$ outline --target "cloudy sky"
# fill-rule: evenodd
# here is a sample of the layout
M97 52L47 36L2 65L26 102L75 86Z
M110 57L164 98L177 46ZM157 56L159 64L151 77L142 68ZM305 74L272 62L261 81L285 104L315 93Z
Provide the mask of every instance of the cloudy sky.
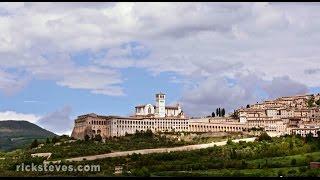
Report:
M57 133L66 133L71 131L74 118L79 115L92 112L101 114L128 115L133 113L135 104L154 103L154 93L161 91L167 93L167 103L172 104L180 102L188 116L208 115L218 107L225 107L229 112L238 107L278 96L320 92L320 3L314 3L0 3L0 120L11 119L25 119Z

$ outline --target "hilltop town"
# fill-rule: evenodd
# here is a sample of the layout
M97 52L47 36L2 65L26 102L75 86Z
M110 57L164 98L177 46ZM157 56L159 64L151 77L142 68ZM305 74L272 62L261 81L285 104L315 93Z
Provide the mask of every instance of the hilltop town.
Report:
M318 135L320 120L320 94L299 95L286 97L281 97L274 100L270 100L259 103L248 105L244 108L238 108L235 112L224 117L216 117L190 118L186 117L184 112L179 104L175 106L166 106L165 102L166 95L159 92L156 96L156 105L149 104L141 105L135 107L135 114L127 117L117 116L110 116L98 115L93 113L79 116L75 121L75 125L71 137L78 139L83 139L87 136L92 137L99 135L104 138L124 136L127 134L133 134L137 131L147 131L148 129L154 132L241 132L259 129L273 135L298 134L305 136L310 133L316 138Z

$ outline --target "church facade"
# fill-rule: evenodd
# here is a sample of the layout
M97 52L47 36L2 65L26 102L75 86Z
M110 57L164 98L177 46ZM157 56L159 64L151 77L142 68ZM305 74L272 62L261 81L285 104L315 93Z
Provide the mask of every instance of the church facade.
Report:
M135 107L135 116L144 117L144 116L157 117L162 117L160 118L169 117L182 117L183 119L184 115L183 112L179 104L178 104L175 106L166 106L165 103L165 97L166 95L162 93L158 93L160 94L156 94L156 105L149 104L141 105Z

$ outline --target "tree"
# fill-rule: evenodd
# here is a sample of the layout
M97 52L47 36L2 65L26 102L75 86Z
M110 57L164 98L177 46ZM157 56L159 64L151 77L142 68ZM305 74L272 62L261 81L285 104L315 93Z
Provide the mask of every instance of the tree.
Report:
M313 107L314 105L313 106L314 102L314 96L313 94L310 98L310 100L309 98L307 102L308 106L309 107Z
M219 116L219 112L218 108L216 108L216 112L217 118Z
M86 134L84 138L85 141L89 141L90 140L90 136Z
M46 144L50 144L50 139L48 137L46 140Z
M215 117L215 113L213 112L212 111L212 116L210 117Z
M153 137L154 134L153 133L151 129L147 129L145 133L145 136L148 137Z
M243 169L247 168L248 164L243 160L241 162L241 168ZM260 164L259 163L259 165L260 165Z
M142 177L140 176L145 177L146 177L150 176L150 172L149 169L144 166L140 169L136 169L132 170L132 175Z
M225 115L225 109L223 108L221 112L221 116L224 117Z
M239 118L239 115L237 111L235 109L232 115L231 114L232 118L237 119Z
M234 142L230 139L227 140L227 145L232 145L233 143Z
M311 132L307 134L306 137L306 142L312 142L313 140L313 134Z
M258 138L258 141L264 141L262 140L268 141L272 139L266 132L262 132Z
M284 176L285 175L283 170L281 168L278 172L278 176Z
M100 134L96 134L98 135L95 135L94 140L100 142L102 141L102 138Z
M58 137L56 137L56 136L52 138L52 143L54 144L60 141Z
M39 144L36 138L32 143L31 142L30 148L34 148L38 147Z
M294 166L296 165L296 159L292 159L291 161L291 165Z
M251 105L247 104L246 108L250 108L250 106Z

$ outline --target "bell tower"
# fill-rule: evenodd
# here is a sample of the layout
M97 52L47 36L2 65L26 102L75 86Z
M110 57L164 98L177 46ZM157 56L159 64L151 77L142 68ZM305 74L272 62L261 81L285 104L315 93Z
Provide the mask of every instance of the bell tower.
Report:
M156 94L156 105L157 113L159 117L165 117L165 94L164 94L160 92L161 93Z

